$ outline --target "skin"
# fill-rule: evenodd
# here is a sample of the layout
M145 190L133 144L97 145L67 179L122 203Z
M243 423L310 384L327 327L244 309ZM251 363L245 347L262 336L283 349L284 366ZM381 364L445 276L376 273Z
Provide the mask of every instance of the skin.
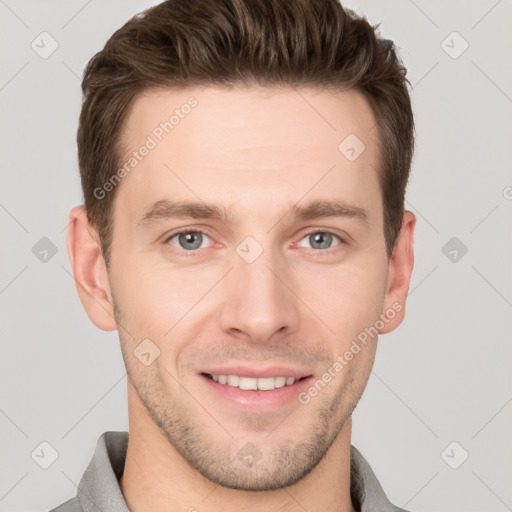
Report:
M392 331L402 322L413 263L414 214L406 211L392 257L386 256L381 193L376 172L379 160L378 130L370 106L359 92L260 87L224 89L211 87L150 91L138 97L128 117L122 143L128 154L141 146L155 127L193 96L199 103L118 185L113 213L113 236L110 270L106 269L96 230L90 225L82 207L72 208L67 243L78 291L91 321L102 330L118 330L128 375L129 447L120 486L131 511L198 510L353 511L350 495L351 414L365 388L375 356L377 335L306 406L294 398L278 409L264 412L242 410L212 392L198 372L210 365L245 362L261 368L272 363L299 366L318 380L359 335L397 303L403 307L380 330L380 335ZM229 223L218 219L166 218L144 226L137 224L149 207L160 199L204 201L233 209ZM367 222L347 217L329 217L300 221L288 213L291 205L322 199L342 201L366 210ZM353 132L367 147L353 163L337 149L341 141ZM264 251L250 264L240 257L235 248L249 235L259 242ZM148 367L133 355L137 346L148 337L161 353ZM249 441L258 449L260 460L250 467L236 456ZM191 243L170 235L187 230L205 232L199 249ZM335 234L322 246L309 236L313 230Z

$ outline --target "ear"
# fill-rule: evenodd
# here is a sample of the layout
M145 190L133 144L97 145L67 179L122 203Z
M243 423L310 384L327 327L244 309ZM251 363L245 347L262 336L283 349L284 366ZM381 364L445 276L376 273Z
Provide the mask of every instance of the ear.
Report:
M69 222L66 241L68 254L73 272L75 281L80 299L91 321L100 329L109 331L117 330L113 309L113 305L108 274L101 249L100 239L96 230L89 222L85 208L79 206L73 208L69 215Z
M414 250L413 246L416 217L411 211L405 211L403 216L401 228L397 237L392 255L389 263L386 290L381 316L384 315L388 319L383 328L379 330L379 334L385 334L394 330L401 324L405 315L405 305L410 283L410 279L414 264ZM394 311L394 315L391 318L390 311Z

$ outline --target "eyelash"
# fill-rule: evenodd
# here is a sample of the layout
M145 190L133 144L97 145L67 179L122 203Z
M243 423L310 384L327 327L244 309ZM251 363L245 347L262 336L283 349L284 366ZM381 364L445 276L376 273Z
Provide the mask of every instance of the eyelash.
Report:
M345 243L344 239L340 235L328 230L315 229L303 234L299 241L311 235L319 233L324 234L329 234L338 239L339 239L340 243L327 249L317 249L309 248L319 254L326 255L331 254L339 249L339 247ZM212 240L208 233L198 229L188 229L186 230L178 231L166 237L163 243L167 246L170 245L170 240L182 234L199 233L206 236ZM197 255L199 251L211 249L211 247L200 249L196 249L187 251L171 245L172 251L176 251L177 253L186 257L193 257Z

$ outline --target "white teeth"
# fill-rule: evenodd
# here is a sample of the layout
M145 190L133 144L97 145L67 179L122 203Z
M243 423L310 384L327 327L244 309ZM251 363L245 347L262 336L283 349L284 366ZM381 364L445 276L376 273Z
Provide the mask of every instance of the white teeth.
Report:
M227 378L227 384L230 386L234 387L238 387L240 378L238 376L234 375L228 375Z
M286 378L284 377L277 377L273 380L275 381L274 384L277 389L286 385Z
M257 390L258 388L258 379L254 378L244 377L236 377L239 379L238 386L240 389L247 390ZM229 379L228 382L229 384Z
M287 378L283 376L274 377L256 378L232 375L211 375L211 378L215 381L221 384L226 384L233 387L238 387L243 390L271 390L283 387L284 386L292 385L296 379L292 377Z
M262 390L270 390L275 389L275 378L271 377L267 377L269 378L265 378L253 379L258 382L257 383L257 389Z

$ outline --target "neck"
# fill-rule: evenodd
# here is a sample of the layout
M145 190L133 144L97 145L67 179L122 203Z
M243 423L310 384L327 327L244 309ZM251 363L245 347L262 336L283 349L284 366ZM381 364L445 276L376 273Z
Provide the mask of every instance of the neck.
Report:
M325 456L311 472L294 484L278 490L253 492L236 490L222 487L205 478L184 460L145 412L144 408L132 395L129 399L129 408L131 413L138 409L136 414L130 414L129 439L124 471L119 484L130 512L161 512L172 510L195 512L206 509L210 512L252 512L266 509L286 512L322 511L355 512L350 497L350 452L351 418L347 421Z

